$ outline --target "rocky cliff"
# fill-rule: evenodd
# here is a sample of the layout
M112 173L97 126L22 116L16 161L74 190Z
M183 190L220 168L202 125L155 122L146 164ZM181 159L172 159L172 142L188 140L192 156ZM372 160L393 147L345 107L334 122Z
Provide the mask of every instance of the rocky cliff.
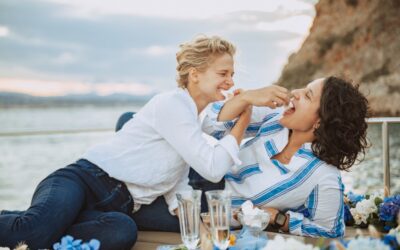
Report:
M284 68L277 84L290 88L295 88L303 86L312 79L332 75L341 76L360 84L360 88L368 97L374 116L400 116L400 0L320 0L316 5L316 15L309 35L298 52L290 56L287 64Z

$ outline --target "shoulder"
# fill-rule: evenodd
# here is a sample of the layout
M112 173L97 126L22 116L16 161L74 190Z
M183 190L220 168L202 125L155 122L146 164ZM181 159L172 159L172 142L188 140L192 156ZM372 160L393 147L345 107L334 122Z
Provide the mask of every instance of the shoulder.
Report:
M336 178L341 175L340 174L340 170L336 167L332 165L327 163L316 156L313 152L310 146L310 144L306 144L295 154L299 157L307 159L307 162L316 166L318 166L318 171L316 171L317 174L319 178L324 177L332 178Z
M197 113L197 109L196 105L191 97L185 90L179 89L175 89L175 90L159 94L153 97L151 106L153 106L152 109L156 117L162 118L166 117L168 119L183 119L188 118L193 119L197 119L198 114Z
M185 91L181 89L176 89L174 90L158 94L152 98L153 104L157 106L162 109L165 108L170 108L172 107L178 109L183 108L181 107L188 109L193 109L193 106L195 106L194 102L191 98L189 94Z

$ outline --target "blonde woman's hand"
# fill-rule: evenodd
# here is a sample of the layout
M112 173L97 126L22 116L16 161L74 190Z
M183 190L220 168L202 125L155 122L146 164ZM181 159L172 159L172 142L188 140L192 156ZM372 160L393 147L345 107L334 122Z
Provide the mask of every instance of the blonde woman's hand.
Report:
M290 99L290 92L285 88L277 85L273 85L267 87L256 89L246 91L242 93L244 99L248 104L256 106L266 106L272 108L280 107L289 103Z

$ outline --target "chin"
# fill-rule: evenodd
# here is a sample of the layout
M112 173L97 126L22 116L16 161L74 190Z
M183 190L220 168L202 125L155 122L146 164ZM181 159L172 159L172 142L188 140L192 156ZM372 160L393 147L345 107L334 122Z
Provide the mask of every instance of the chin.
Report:
M222 101L226 99L226 97L224 95L220 94L216 97L216 101Z
M287 120L285 116L283 116L283 117L279 119L279 123L283 126L288 128L288 125Z

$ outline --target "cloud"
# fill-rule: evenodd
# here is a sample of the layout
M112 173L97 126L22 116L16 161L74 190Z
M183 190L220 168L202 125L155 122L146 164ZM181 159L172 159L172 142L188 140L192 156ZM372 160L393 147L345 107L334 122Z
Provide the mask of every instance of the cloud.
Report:
M177 46L169 46L157 45L153 45L146 48L134 48L130 49L130 51L133 55L137 55L148 56L157 57L162 56L169 55L173 57L174 53L176 53L177 49Z
M77 57L73 54L69 52L63 52L53 60L57 64L62 64L62 65L74 63L76 60L77 62Z
M274 1L276 0L252 0L251 3L240 0L221 0L217 1L211 0L203 0L201 3L196 0L189 0L185 1L179 0L170 0L166 1L160 0L148 0L144 1L136 0L119 0L109 1L87 0L83 1L79 0L46 0L54 4L61 4L68 7L64 13L70 15L88 18L96 18L102 15L130 15L146 17L155 17L190 20L197 19L205 19L219 17L227 13L241 11L245 10L256 11L262 10L266 12L274 12L282 10L289 12L295 12L309 9L311 4L306 1L296 0Z
M307 34L311 25L313 18L307 15L300 15L296 16L293 16L283 19L272 22L261 22L257 24L257 28L261 30L268 31L285 31L298 34L301 35Z
M4 37L9 35L9 33L10 33L8 28L4 26L0 26L0 37Z
M121 83L110 82L93 84L93 83L69 81L59 81L37 80L27 79L5 78L0 78L0 91L9 92L18 92L36 96L55 96L71 94L85 94L94 93L105 96L115 93L122 93L136 95L150 95L155 93L154 88L145 84L135 82Z
M5 79L29 79L67 84L82 83L95 85L100 84L138 83L158 91L162 91L175 88L175 55L181 43L192 39L196 34L219 35L233 42L238 47L238 54L236 58L236 85L243 88L256 87L261 83L271 83L276 80L283 65L275 62L284 62L287 57L299 44L306 34L309 26L306 21L311 19L312 5L299 0L281 1L265 1L257 0L251 4L241 1L202 2L197 9L189 6L190 1L125 1L111 2L107 1L47 0L27 0L22 3L12 0L2 0L0 4L0 78ZM1 36L3 26L5 31L6 36Z

